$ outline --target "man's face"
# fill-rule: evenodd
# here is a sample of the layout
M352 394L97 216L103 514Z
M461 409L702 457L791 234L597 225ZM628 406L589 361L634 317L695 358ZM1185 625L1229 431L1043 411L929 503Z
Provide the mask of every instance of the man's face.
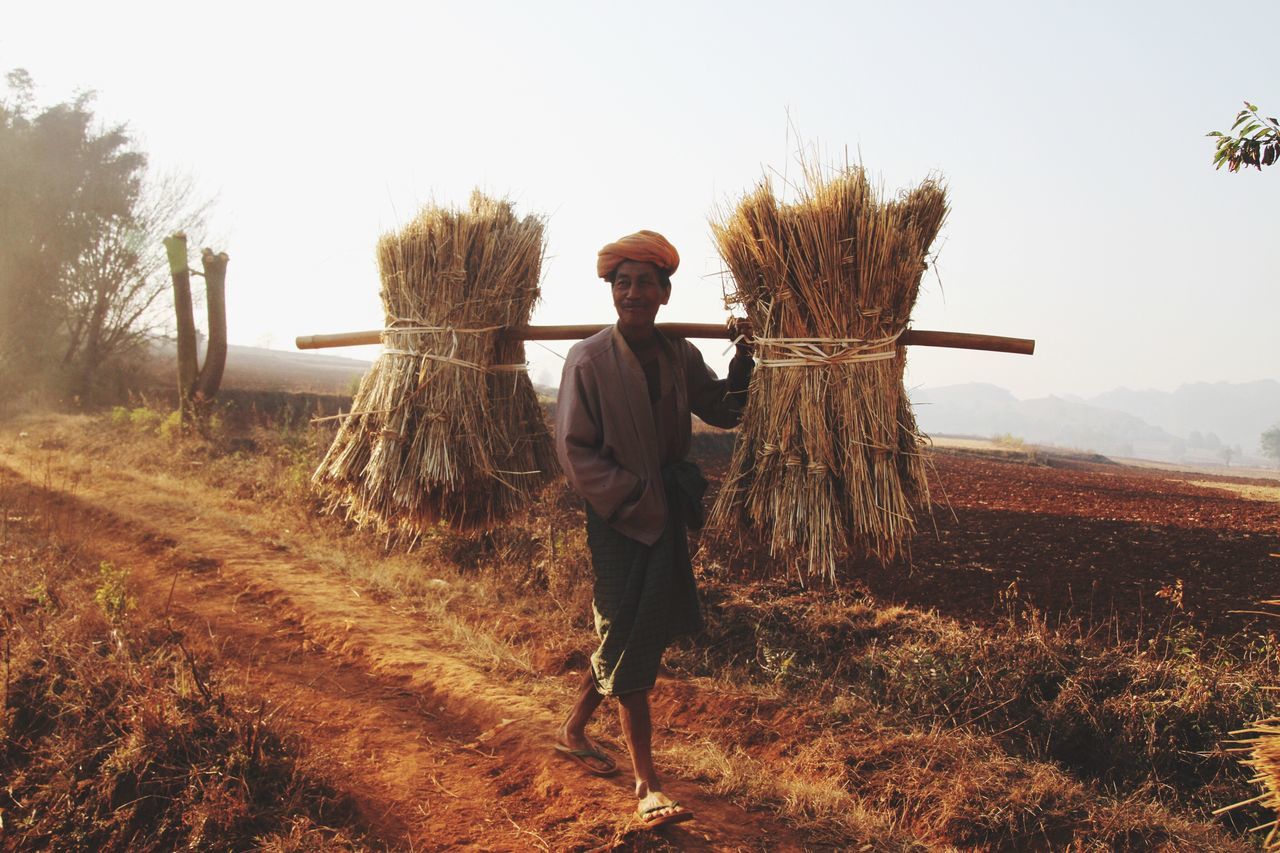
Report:
M671 288L663 286L659 270L654 263L627 260L622 262L617 268L612 286L612 294L620 325L625 330L642 330L652 327L659 308L668 302Z

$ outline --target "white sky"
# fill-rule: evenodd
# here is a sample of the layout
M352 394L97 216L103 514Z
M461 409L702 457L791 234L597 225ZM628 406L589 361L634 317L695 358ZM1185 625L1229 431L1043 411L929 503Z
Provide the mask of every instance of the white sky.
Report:
M1172 388L1186 381L1280 379L1280 240L1276 239L1280 170L1234 174L1213 171L1208 130L1226 130L1244 98L1280 113L1273 35L1280 30L1280 4L1272 2L892 3L268 3L9 3L0 8L0 71L24 66L34 77L42 105L94 88L101 118L126 122L156 166L189 170L217 201L213 227L229 255L230 342L290 348L295 335L381 326L374 242L430 200L463 205L473 186L515 199L521 210L549 215L549 256L536 323L609 322L614 316L607 290L593 275L599 245L642 227L663 231L684 257L664 320L722 319L718 258L706 222L717 205L732 203L769 169L795 172L796 130L835 159L859 158L893 191L938 169L948 179L952 208L939 265L945 292L930 274L914 315L914 326L1037 338L1035 357L913 348L909 385L993 382L1024 396L1096 393L1116 386ZM534 379L559 377L559 358L530 345ZM722 344L707 343L704 349L720 367ZM370 349L331 352L373 358Z

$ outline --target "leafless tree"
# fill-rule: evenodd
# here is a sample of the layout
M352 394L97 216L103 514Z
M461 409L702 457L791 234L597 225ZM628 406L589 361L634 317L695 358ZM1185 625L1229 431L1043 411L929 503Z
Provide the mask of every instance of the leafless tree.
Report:
M60 299L65 307L65 345L62 364L73 376L73 387L80 394L88 394L103 369L118 365L167 324L168 266L162 240L176 229L199 235L205 228L211 200L200 197L190 176L173 173L161 175L147 174L129 216L114 216L97 231L87 248L63 270Z

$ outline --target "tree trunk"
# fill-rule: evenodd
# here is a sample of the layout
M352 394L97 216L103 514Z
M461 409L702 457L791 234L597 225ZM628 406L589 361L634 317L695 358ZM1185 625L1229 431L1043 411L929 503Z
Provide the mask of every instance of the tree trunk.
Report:
M208 318L208 340L204 364L200 369L196 387L195 398L204 403L211 401L217 394L224 371L227 352L227 332L225 290L226 269L229 258L225 252L215 254L206 247L201 254L205 278Z
M191 414L196 382L198 375L198 357L190 282L190 273L187 257L187 238L183 232L178 232L163 240L167 252L174 289L174 302L177 324L177 348L180 409L184 418Z
M102 292L103 286L100 281L94 289L94 302L87 324L82 350L79 354L79 367L76 380L76 392L82 401L88 401L94 396L94 381L101 366L102 334L110 306L107 295Z

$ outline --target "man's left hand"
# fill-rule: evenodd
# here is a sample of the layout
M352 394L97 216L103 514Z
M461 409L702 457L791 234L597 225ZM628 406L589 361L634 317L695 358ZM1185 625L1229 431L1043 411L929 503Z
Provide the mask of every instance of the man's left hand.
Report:
M742 358L754 358L754 332L750 319L731 317L728 322L731 337L736 343L736 352L735 357Z

